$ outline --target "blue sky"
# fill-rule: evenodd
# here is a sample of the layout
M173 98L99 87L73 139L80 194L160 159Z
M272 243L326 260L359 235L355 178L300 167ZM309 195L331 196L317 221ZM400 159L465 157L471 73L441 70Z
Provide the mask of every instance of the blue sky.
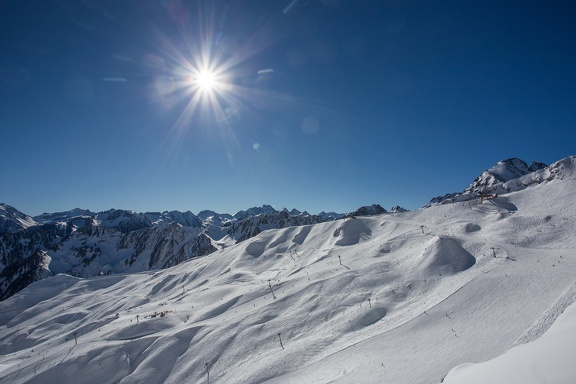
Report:
M2 159L0 178L0 200L30 215L79 208L101 211L112 208L149 211L210 209L229 213L264 204L303 210L349 212L363 205L378 203L387 208L397 204L414 210L438 195L463 190L477 175L500 160L513 157L549 163L575 153L576 134L576 28L571 17L575 8L572 2L356 0L120 0L52 0L8 1L0 1L0 116ZM213 88L202 88L198 81L200 71L213 75Z

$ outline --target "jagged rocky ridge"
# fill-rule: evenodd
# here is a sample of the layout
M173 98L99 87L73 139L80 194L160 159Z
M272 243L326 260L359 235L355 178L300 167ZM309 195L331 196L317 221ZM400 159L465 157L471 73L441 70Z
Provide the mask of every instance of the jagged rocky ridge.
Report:
M240 242L250 238L265 230L293 226L308 225L341 218L347 215L332 213L313 215L293 209L289 212L285 209L278 211L268 205L253 208L231 215L205 210L196 215L189 211L183 212L174 211L137 213L132 211L113 209L97 213L77 208L66 212L46 213L32 218L5 204L0 204L0 300L5 299L33 282L53 274L64 273L79 277L91 277L104 274L119 273L130 273L167 268L195 257L207 255L229 244ZM366 214L377 214L371 207L362 207Z
M358 216L367 216L387 213L389 212L378 204L374 204L370 206L364 206L349 214L347 216L351 217Z

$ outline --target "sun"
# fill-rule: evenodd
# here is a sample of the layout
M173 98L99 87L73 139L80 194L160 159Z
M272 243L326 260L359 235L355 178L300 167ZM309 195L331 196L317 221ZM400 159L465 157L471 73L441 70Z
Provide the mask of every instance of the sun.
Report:
M212 72L207 70L203 70L197 75L196 82L199 89L203 91L208 92L214 91L217 82L216 75Z

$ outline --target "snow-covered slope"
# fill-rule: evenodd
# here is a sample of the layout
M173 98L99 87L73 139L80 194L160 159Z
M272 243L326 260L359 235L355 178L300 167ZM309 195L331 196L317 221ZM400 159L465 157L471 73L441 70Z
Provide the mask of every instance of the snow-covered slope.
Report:
M7 205L1 205L0 223L5 230L0 230L0 300L7 298L34 281L47 277L54 273L65 273L80 277L93 277L101 274L137 272L165 268L197 256L205 255L225 246L246 240L267 229L304 225L322 222L328 219L295 210L289 212L285 209L278 211L268 205L254 207L236 214L237 218L227 214L220 214L210 211L202 211L199 217L190 212L173 211L137 213L133 211L112 209L97 213L77 208L69 211L43 214L34 219ZM376 214L375 210L366 214Z
M486 362L475 364L463 364L453 369L445 379L444 384L456 383L477 384L506 384L510 383L537 384L543 383L570 384L576 382L576 371L573 367L576 354L576 304L570 304L542 337L529 343L514 347L502 355ZM570 301L574 302L576 289L572 289Z
M23 229L33 226L37 224L32 217L26 215L12 207L4 203L0 203L0 233L14 233Z
M0 383L185 383L439 383L455 365L487 361L518 345L541 336L560 313L574 300L573 290L576 278L576 206L574 202L576 158L570 157L525 177L536 182L489 200L478 199L434 206L416 211L357 218L263 231L253 238L167 269L128 275L114 275L85 279L61 275L38 281L0 304ZM571 378L576 372L576 367L564 364L559 367Z

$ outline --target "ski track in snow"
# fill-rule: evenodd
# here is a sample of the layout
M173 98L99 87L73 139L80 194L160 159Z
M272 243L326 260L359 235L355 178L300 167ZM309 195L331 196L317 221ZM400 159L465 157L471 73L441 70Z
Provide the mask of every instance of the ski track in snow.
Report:
M571 305L576 302L576 280L560 297L549 309L545 311L542 315L513 345L513 347L534 341L543 335L547 331L557 318L567 308Z

